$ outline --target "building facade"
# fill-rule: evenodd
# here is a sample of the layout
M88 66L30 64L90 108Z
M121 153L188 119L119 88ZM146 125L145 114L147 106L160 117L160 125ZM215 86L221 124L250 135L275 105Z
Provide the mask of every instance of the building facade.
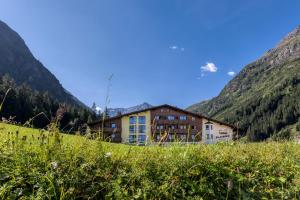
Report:
M232 140L235 128L232 125L209 118L168 105L162 105L143 110L109 118L103 121L94 122L89 124L90 129L94 132L103 132L104 140L119 143L142 144L173 142L189 142L194 143L198 142L209 143L207 144L214 143L221 141L227 141Z

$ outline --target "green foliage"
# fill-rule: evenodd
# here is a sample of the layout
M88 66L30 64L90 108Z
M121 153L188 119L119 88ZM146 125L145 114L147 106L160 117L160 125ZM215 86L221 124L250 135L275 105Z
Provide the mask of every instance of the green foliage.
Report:
M3 106L1 103L1 109L0 116L5 118L18 123L25 124L35 127L44 128L50 123L52 119L56 117L59 107L63 105L64 110L60 111L62 116L59 122L59 126L61 131L68 132L73 132L82 129L83 125L87 122L88 118L91 120L95 120L96 117L94 113L84 108L74 104L62 104L56 100L47 92L41 93L43 92L33 91L28 85L24 84L20 86L16 86L13 79L7 75L0 78L0 99L3 100Z
M141 147L105 143L76 136L59 134L61 139L58 145L53 133L41 132L37 130L0 124L0 199L14 199L18 198L25 199L300 199L300 146L292 142L278 143L273 142L267 143L222 143L215 145L193 145L185 146L175 145L164 147L157 146Z

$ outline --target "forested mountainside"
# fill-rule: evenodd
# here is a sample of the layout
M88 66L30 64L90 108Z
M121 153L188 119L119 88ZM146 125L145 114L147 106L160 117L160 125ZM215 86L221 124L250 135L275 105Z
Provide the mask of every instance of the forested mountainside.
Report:
M10 27L0 20L0 76L7 74L14 79L17 85L22 85L20 84L25 83L33 89L42 92L48 92L53 98L58 100L61 102L65 102L81 106L85 105L82 103L67 91L63 87L55 76L39 61L33 56L29 49L26 45L23 39L14 31Z
M277 138L288 138L292 136L291 134L296 133L300 131L300 42L300 26L290 33L274 48L265 53L263 56L256 61L249 64L234 78L227 84L218 96L210 100L192 105L186 110L204 114L208 116L234 124L240 128L242 133L247 135L249 139L256 141L265 139L270 137Z

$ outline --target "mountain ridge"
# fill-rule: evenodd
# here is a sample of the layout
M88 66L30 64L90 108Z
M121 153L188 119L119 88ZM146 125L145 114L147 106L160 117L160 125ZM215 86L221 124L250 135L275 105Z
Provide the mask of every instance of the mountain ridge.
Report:
M147 109L153 107L152 105L146 102L145 101L144 103L134 106L127 108L107 108L109 117L113 117L118 115L121 114L125 114L141 110Z
M43 92L49 92L50 95L61 102L69 103L80 106L83 106L87 108L85 104L80 101L67 90L66 90L55 76L37 59L33 55L28 47L25 42L17 32L10 28L7 24L0 20L0 76L7 74L15 80L17 85L20 85L24 83L28 84L32 89Z
M300 26L299 26L286 36L273 48L268 51L255 61L245 66L233 79L229 81L217 96L208 101L201 102L188 107L187 110L199 113L232 123L239 123L243 131L253 139L264 139L282 131L287 126L298 122L300 114L300 106L297 102L298 94L300 90ZM259 124L258 120L264 120L265 125ZM292 114L285 113L290 109Z

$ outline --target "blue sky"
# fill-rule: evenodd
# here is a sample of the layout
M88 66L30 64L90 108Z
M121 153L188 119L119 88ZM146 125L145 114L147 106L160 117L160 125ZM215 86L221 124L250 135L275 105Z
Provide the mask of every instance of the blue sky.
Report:
M4 21L21 35L33 53L50 71L56 75L64 87L86 104L90 106L94 100L100 107L104 105L106 91L109 75L114 74L111 84L110 99L110 107L127 107L146 102L155 105L167 103L184 108L194 103L216 96L226 84L234 77L227 74L238 73L245 65L256 59L269 49L273 47L289 32L300 24L300 0L283 1L279 0L253 0L249 1L233 0L128 0L67 0L62 1L58 0L0 0L0 19Z

